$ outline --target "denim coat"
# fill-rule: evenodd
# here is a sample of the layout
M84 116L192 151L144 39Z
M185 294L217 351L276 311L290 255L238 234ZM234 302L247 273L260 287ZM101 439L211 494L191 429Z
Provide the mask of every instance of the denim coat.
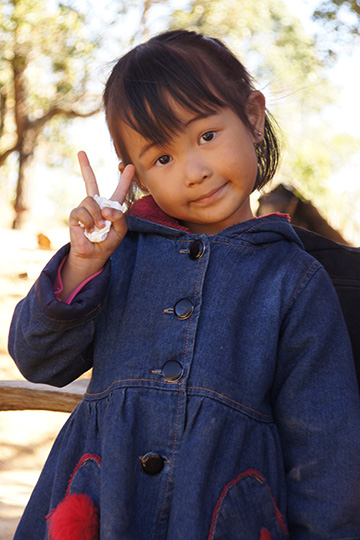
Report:
M337 293L348 331L351 343L359 391L360 391L360 334L359 330L360 326L360 247L356 247L340 244L314 232L303 228L294 226L295 231L304 245L305 250L318 260L325 268L331 279Z
M100 540L279 540L288 537L295 540L360 538L360 408L350 344L336 294L324 268L302 249L301 242L286 219L275 215L237 224L213 236L190 234L182 229L131 216L127 217L129 232L100 275L88 284L70 305L57 301L52 290L58 266L69 248L65 246L49 263L26 298L17 306L10 331L9 349L23 375L30 380L62 387L93 367L92 379L84 397L59 434L17 530L14 540L44 540L48 537L46 516L70 493L87 493L100 511Z

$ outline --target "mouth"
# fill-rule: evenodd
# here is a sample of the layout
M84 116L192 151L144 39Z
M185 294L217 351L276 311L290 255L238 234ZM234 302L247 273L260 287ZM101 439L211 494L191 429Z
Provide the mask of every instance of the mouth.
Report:
M207 204L214 201L219 197L221 196L223 192L227 185L227 181L226 183L221 185L221 186L214 189L200 197L192 202L195 204Z

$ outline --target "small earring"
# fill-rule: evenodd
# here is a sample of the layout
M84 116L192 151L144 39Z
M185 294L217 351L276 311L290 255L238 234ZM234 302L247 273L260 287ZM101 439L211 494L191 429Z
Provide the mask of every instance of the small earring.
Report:
M258 131L257 134L259 137L262 136L262 132L260 131Z

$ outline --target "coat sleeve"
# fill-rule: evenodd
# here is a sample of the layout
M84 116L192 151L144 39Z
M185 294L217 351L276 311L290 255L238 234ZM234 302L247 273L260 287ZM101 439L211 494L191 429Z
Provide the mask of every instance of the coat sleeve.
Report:
M325 270L316 261L306 273L295 290L286 314L281 331L277 370L273 392L275 418L279 428L283 449L287 480L289 533L291 539L360 539L360 414L359 395L349 339L336 294Z
M10 327L8 344L9 352L23 376L30 381L45 383L61 387L73 381L92 366L92 345L96 319L100 312L105 299L109 281L110 271L110 260L106 265L103 272L86 285L76 298L69 305L57 300L53 290L53 286L59 265L70 249L68 244L62 248L50 261L44 269L26 297L16 306Z

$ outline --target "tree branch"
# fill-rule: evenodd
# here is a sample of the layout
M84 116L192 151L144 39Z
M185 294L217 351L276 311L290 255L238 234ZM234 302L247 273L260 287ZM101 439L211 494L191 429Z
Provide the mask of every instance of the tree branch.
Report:
M2 88L0 92L0 138L4 131L5 119L6 109L6 105L7 95L4 89Z
M101 111L101 106L97 107L97 108L85 113L80 112L73 109L66 109L58 107L55 107L47 112L44 116L33 121L27 123L26 127L26 131L31 130L38 132L42 130L40 129L54 117L58 115L64 116L68 118L85 118L90 117L97 113ZM0 167L4 164L9 155L19 150L20 145L20 141L16 141L18 142L12 147L6 150L2 153L0 153Z
M18 150L19 148L19 143L18 143L12 147L8 149L1 154L0 155L0 166L2 166L10 154Z
M58 115L64 116L68 118L86 118L92 116L100 111L101 107L100 106L86 113L82 113L73 109L66 109L58 107L51 109L45 114L41 117L35 120L30 122L28 127L37 130L42 127L47 123L54 117Z

